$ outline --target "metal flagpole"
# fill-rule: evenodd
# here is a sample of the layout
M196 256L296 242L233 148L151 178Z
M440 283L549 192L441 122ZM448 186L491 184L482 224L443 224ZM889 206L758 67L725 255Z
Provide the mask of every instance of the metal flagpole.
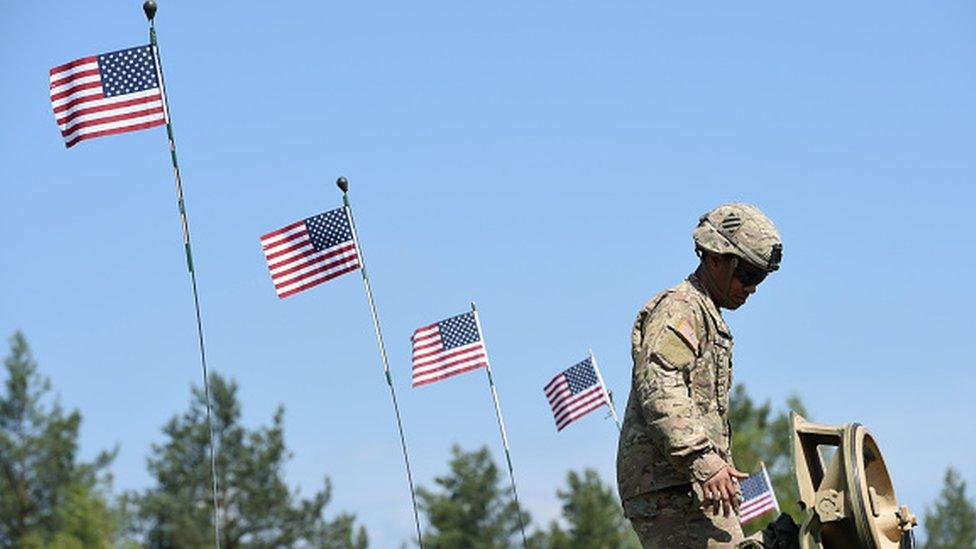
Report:
M213 513L214 542L216 548L220 549L219 508L215 441L212 417L212 409L202 323L198 291L192 256L189 230L173 131L154 24L154 17L158 7L154 0L146 0L142 6L150 25L150 43L154 58L162 99L171 159L174 171L177 199L181 222L187 266L189 270L194 300L199 348L201 359L209 436Z
M595 372L601 386L603 394L606 399L611 414L619 432L622 430L620 422L615 410L615 407L607 389L606 385L599 370L597 362L591 348L589 351L589 356Z
M523 547L528 547L523 518L520 507L515 478L511 457L509 444L502 415L495 385L493 379L485 340L481 326L475 303L471 301L471 307L476 323L478 333L485 351L486 370L501 435L516 508L521 534L523 541Z
M348 195L348 182L345 177L341 177L335 182L343 193L343 203L349 219L353 237L359 256L361 267L361 272L374 326L376 337L380 352L385 376L390 392L399 432L400 439L412 501L418 542L421 548L423 548L422 536L415 491L405 438L402 422L388 361L387 355L369 279L367 273L363 249L360 245Z

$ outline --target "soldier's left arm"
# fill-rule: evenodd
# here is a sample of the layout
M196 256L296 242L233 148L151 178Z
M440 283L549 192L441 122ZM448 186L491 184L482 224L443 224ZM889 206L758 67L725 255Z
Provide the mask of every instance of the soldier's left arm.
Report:
M634 384L644 416L653 437L675 467L689 471L690 476L702 483L728 465L718 454L707 433L693 398L689 372L699 351L698 346L704 331L699 311L690 303L680 300L675 300L645 319L634 371Z

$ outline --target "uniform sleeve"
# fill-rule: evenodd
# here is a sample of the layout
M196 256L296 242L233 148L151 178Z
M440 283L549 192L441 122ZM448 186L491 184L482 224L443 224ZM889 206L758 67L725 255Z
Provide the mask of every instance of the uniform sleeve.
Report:
M716 452L706 433L700 416L691 396L689 370L699 352L700 341L704 334L703 321L698 311L688 303L675 298L661 304L643 319L643 326L635 332L634 348L635 352L634 383L644 416L654 441L676 468L687 470L693 478L703 482L727 465Z

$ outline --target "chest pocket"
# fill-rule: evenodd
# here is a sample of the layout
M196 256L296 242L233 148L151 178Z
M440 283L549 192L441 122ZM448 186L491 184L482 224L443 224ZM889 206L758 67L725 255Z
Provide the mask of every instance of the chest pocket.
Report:
M720 330L716 332L714 351L714 365L715 369L714 374L715 390L717 397L718 411L723 414L728 410L729 404L729 393L732 381L732 349L733 343L731 335Z

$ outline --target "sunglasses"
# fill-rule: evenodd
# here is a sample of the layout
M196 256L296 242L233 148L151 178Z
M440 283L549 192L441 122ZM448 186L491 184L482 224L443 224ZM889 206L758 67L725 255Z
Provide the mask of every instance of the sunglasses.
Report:
M746 286L752 286L757 285L760 283L767 277L768 273L749 264L744 262L740 262L735 269L733 273L733 276Z

